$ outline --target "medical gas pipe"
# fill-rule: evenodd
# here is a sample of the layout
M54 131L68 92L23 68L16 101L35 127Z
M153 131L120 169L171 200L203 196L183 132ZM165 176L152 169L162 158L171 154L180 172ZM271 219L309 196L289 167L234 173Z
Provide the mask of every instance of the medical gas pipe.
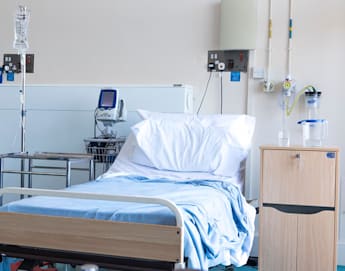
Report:
M265 81L264 79L264 84L263 91L266 92L270 92L274 91L274 86L272 82L271 81L271 76L272 54L272 39L273 17L273 0L269 0L269 10L268 29L267 62L267 75ZM286 79L291 80L292 80L292 38L293 16L293 0L289 0L289 10L288 33L288 41L287 64L287 75Z
M288 34L289 32L288 45L288 64L287 78L291 78L292 80L292 39L293 21L293 0L290 0L289 3L289 29Z
M274 90L273 85L273 84L271 81L271 75L272 55L272 30L273 24L272 26L273 21L273 17L272 15L273 11L272 7L272 0L269 0L269 11L268 30L268 39L267 58L267 76L265 81L264 82L264 92L271 92Z
M289 112L291 113L294 106L295 102L293 102L293 106L291 110L289 108L289 102L290 98L296 91L296 86L295 82L292 78L292 37L293 15L292 17L293 11L293 0L289 0L289 10L288 33L288 43L287 66L287 76L283 83L282 90L282 119L281 128L278 134L279 141L279 145L284 146L289 146L290 142L290 138L289 131L287 125L287 117L291 114L286 114ZM299 99L300 95L297 95L295 101ZM299 92L304 94L304 91Z

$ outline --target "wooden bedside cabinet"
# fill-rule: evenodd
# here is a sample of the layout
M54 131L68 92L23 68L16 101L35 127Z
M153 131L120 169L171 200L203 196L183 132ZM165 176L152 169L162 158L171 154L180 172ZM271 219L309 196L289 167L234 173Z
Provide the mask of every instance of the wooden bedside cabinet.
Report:
M336 263L338 204L338 148L314 148L292 147L261 146L261 153L260 219L259 252L259 271L304 271L308 270L319 271L336 271Z

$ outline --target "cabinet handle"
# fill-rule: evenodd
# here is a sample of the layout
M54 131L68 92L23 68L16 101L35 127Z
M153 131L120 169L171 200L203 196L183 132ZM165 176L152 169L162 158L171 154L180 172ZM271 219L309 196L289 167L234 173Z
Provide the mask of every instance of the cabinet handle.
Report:
M268 207L273 208L281 212L287 213L300 214L314 214L319 213L325 211L335 211L335 207L314 206L296 205L277 204L271 203L263 203L263 207Z
M295 156L296 159L300 159L301 157L300 153L297 153Z

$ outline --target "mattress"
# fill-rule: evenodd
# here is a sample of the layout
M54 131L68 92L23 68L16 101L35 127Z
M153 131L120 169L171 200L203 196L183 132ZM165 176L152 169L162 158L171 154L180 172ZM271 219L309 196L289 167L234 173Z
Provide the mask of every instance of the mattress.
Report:
M184 244L185 248L184 254L188 259L188 268L206 270L211 266L215 266L219 264L240 266L246 263L251 249L254 235L254 229L255 209L246 202L238 186L219 180L174 180L163 178L148 178L144 176L128 176L105 177L91 182L73 186L66 189L69 191L124 195L158 197L173 201L181 210L184 218L185 234ZM1 211L38 214L96 219L142 223L171 225L175 225L175 218L171 211L164 207L152 204L147 204L116 202L112 202L101 200L94 200L72 199L38 196L13 202L1 207Z

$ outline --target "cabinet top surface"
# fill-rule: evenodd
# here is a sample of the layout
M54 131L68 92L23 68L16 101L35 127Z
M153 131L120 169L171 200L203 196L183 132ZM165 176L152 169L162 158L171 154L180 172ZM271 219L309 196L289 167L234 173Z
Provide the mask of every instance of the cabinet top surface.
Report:
M260 146L261 151L262 150L286 150L295 151L293 150L302 151L324 151L339 152L339 148L335 147L311 147L297 146L299 145L293 146L285 147L274 145L264 145Z

